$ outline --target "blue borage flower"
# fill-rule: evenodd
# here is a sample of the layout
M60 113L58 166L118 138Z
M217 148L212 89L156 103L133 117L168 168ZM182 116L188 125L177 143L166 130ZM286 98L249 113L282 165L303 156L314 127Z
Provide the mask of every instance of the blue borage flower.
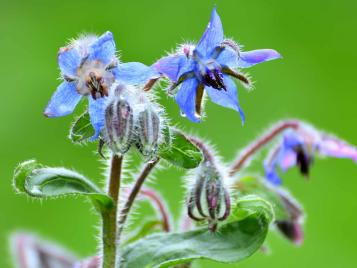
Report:
M306 125L295 130L287 130L282 137L282 139L275 148L274 147L269 156L264 163L265 167L266 178L272 183L276 185L281 185L281 179L277 172L278 166L283 172L294 166L298 166L302 175L308 177L311 164L315 155L322 156L327 156L339 158L349 158L353 160L357 163L357 148L344 142L344 141L316 130L310 126Z
M257 50L245 52L241 52L239 46L232 40L224 39L222 24L215 7L212 12L210 21L205 32L196 47L189 45L182 45L176 53L159 59L153 66L161 73L169 78L173 83L170 89L171 90L181 85L175 97L175 99L183 113L193 122L199 122L201 115L201 108L204 90L207 92L211 100L219 105L236 110L240 113L243 123L244 121L244 114L239 104L236 85L230 77L239 79L242 83L248 87L251 85L249 79L243 74L236 71L236 68L246 68L265 61L276 59L281 57L279 53L274 50L268 49Z
M107 32L99 37L93 35L83 36L78 39L73 41L67 46L60 49L58 55L58 62L63 80L53 95L44 112L47 117L57 117L70 114L83 96L87 97L89 102L88 112L89 110L90 120L95 130L95 134L91 140L97 139L104 125L104 112L111 85L116 81L126 84L135 85L141 85L147 82L151 79L155 79L159 77L158 72L152 68L138 62L132 62L120 64L116 54L116 49L114 40L111 32Z

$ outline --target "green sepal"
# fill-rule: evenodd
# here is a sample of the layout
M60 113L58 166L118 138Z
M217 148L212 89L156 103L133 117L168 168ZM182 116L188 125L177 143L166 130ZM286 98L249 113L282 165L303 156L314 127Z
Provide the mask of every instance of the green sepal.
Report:
M79 143L88 141L95 133L95 131L90 121L90 117L88 112L86 111L76 119L73 123L71 127L69 136L70 140L74 143Z

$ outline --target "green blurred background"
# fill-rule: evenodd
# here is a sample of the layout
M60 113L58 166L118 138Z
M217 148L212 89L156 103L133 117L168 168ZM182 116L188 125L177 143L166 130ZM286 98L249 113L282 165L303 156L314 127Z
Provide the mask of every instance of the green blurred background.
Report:
M215 144L226 160L234 159L235 153L274 121L288 117L295 117L307 120L319 127L335 133L353 144L357 144L356 107L357 96L355 71L357 39L357 0L311 0L289 1L284 0L216 1L204 0L152 1L76 1L66 0L38 1L0 0L0 59L1 94L0 115L1 120L0 177L0 267L11 267L7 240L10 233L16 229L29 230L48 239L55 240L84 257L95 253L98 220L89 203L80 198L39 201L14 194L11 184L13 170L18 162L35 157L41 162L52 166L61 165L77 169L101 184L103 180L101 165L95 152L96 146L73 146L67 138L68 130L72 116L50 120L42 116L43 109L58 84L59 72L56 61L57 50L69 39L83 32L92 32L100 34L107 30L113 31L123 61L140 61L149 64L184 40L198 40L206 27L212 7L216 4L228 37L233 37L248 49L263 48L276 48L285 58L260 65L248 70L255 81L256 90L249 93L240 89L240 101L247 116L246 125L242 127L238 113L217 106L208 101L206 122L196 125L179 116L177 105L163 94L160 102L164 104L170 117L187 130L207 138ZM302 247L296 248L273 233L268 239L272 252L269 256L259 253L237 265L221 265L211 262L201 262L201 267L356 267L357 231L356 227L357 191L357 166L350 160L328 159L315 161L310 181L304 181L295 170L285 175L285 184L304 205L308 215L305 230L305 241ZM178 217L183 198L182 171L171 169L157 172L156 186L168 200L172 210Z

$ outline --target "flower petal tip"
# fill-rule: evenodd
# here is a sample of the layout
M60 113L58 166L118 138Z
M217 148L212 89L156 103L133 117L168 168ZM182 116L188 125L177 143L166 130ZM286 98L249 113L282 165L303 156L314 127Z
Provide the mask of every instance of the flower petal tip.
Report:
M43 113L43 115L48 118L54 117L53 116L49 111L45 110Z
M272 50L272 59L282 59L283 57L280 53L275 50Z

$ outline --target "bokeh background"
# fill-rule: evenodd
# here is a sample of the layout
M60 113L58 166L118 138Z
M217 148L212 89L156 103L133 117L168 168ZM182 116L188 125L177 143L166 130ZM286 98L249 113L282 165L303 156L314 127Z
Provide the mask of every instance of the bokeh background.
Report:
M329 130L353 144L357 144L356 108L357 92L356 88L357 0L304 0L296 1L274 0L227 1L193 0L110 1L66 0L38 1L0 0L0 76L1 82L0 125L0 267L12 267L7 243L9 234L16 230L29 230L45 238L56 241L84 257L95 253L98 220L89 203L80 198L37 201L15 194L11 186L13 170L18 162L34 157L44 164L55 166L62 165L76 169L101 184L103 180L101 164L95 152L95 145L73 146L67 138L72 116L50 120L42 116L43 109L58 84L57 51L67 40L84 32L102 33L108 30L113 32L123 61L140 61L149 64L185 40L198 40L206 27L212 7L216 4L228 37L233 37L248 49L263 48L276 48L285 58L260 65L248 70L256 82L254 92L239 91L241 104L247 116L246 125L242 127L238 113L208 103L205 123L194 124L179 116L177 105L161 92L161 103L165 106L170 117L181 126L212 141L227 161L235 157L236 152L273 122L282 118L295 117L306 120L323 129ZM200 262L201 267L335 267L355 267L357 247L357 167L351 160L325 159L315 161L310 181L304 181L295 170L286 174L284 183L304 205L307 215L304 246L297 248L274 233L269 236L270 256L259 253L237 265L223 265L206 261ZM171 168L156 173L155 185L167 199L176 217L180 214L183 195L181 176L185 173ZM144 214L137 214L137 219L145 218Z

